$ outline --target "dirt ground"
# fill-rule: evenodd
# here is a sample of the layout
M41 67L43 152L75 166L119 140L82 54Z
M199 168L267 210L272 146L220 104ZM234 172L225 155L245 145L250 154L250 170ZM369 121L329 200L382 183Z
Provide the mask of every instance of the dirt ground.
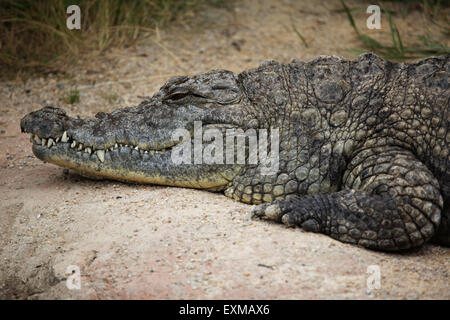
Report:
M41 299L137 299L413 299L450 299L449 263L450 249L429 244L415 251L399 254L380 253L341 243L325 236L266 222L246 220L251 207L227 198L221 194L189 189L88 180L49 164L45 164L33 157L28 137L20 133L19 122L25 114L49 104L64 108L72 115L91 116L100 111L111 111L119 107L136 105L142 96L152 95L170 76L197 73L220 68L237 72L257 66L264 60L273 59L288 63L292 58L308 59L321 54L332 54L355 58L347 49L360 47L344 13L334 11L341 8L339 1L251 1L238 2L231 10L215 8L201 14L198 25L182 25L160 32L140 46L113 50L102 56L85 61L81 67L66 66L66 74L54 74L0 83L0 298ZM430 27L418 11L396 17L396 22L406 41ZM81 273L81 289L67 289L68 266L78 266ZM368 266L379 266L382 288L369 290L367 286ZM63 97L70 89L77 87L82 101L72 105L65 103ZM356 22L363 31L367 16L362 9L355 13ZM382 30L369 32L376 38L388 33L387 21L382 19ZM293 23L310 45L305 47L293 30ZM351 6L365 6L360 2L346 1Z

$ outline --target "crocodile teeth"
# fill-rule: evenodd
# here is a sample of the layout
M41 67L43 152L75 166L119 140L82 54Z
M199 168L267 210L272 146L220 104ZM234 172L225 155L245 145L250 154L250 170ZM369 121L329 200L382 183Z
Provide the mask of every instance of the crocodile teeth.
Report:
M137 146L133 148L136 150L139 150L138 146Z
M55 143L58 143L60 139L60 137L58 137L55 139Z
M55 145L55 141L51 138L49 138L47 143L47 147L49 148L53 145Z
M118 148L118 145L119 144L115 143L114 148Z
M34 136L34 140L37 144L41 144L42 142L40 138L36 135Z
M89 147L88 146L85 150L85 152L87 152L89 154L93 153L92 152L91 148Z
M97 156L102 163L104 162L105 152L104 150L97 150L96 152Z
M77 142L75 141L73 141L70 147L73 148L75 148L77 144Z
M45 147L47 143L47 139L43 138L41 141L42 145L42 147Z
M68 142L68 138L67 133L65 130L61 138L61 142Z
M79 151L83 150L83 145L84 144L80 143L78 149Z

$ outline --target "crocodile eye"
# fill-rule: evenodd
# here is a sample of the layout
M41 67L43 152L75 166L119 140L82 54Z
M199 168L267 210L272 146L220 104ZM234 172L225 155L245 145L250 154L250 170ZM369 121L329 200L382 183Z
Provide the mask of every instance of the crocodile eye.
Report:
M205 95L195 92L194 93L191 89L184 87L176 87L172 89L171 89L163 99L166 100L173 101L177 101L182 100L187 97L190 97L204 99L209 99Z
M187 94L189 93L178 93L176 94L170 95L170 96L166 98L166 99L174 101L183 99L184 98L189 95Z
M174 88L170 90L164 98L164 100L171 100L173 101L180 100L184 98L190 94L190 92L188 88L184 87L174 87Z

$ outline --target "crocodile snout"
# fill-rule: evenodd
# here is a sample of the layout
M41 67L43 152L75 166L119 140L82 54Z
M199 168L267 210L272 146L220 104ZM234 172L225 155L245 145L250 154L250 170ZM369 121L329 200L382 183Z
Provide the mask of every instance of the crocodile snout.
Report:
M61 109L49 106L48 106L36 111L32 112L26 115L21 121L21 128L22 132L26 132L35 135L39 136L41 138L58 137L62 135L64 131L68 129L69 125L67 120L69 119L65 112Z

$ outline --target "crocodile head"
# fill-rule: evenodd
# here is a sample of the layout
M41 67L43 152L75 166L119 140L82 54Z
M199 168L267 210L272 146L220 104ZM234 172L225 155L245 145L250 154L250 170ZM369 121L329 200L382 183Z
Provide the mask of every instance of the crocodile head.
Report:
M176 77L171 79L152 97L135 107L120 109L110 113L97 113L94 118L83 119L70 117L60 108L48 107L30 113L21 120L21 130L30 134L33 145L33 153L41 160L74 170L86 176L142 183L148 183L218 190L224 189L242 167L235 164L212 164L205 166L194 161L190 164L173 162L172 153L181 142L191 144L190 152L194 153L194 127L200 123L203 130L213 128L223 133L230 128L249 128L249 113L241 106L244 96L234 73L222 70L216 70L207 73L189 77ZM184 140L174 133L181 129L190 134ZM202 148L207 148L208 142L203 142Z

